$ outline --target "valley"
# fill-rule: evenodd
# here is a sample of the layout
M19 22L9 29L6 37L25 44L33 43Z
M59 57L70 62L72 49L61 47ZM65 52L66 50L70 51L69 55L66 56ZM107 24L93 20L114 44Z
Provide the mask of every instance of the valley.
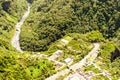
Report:
M8 0L8 1L4 0L0 2L0 80L120 80L120 69L119 65L120 59L120 44L119 46L120 38L120 23L119 25L120 17L120 1L112 0L84 0L38 0Z

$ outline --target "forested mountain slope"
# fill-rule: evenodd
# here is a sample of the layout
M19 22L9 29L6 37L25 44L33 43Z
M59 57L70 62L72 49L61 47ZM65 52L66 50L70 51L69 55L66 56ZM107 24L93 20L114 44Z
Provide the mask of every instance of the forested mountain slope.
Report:
M111 79L116 80L120 79L120 59L119 55L120 49L120 0L0 0L0 80L43 80L46 78L59 71L55 70L56 66L55 62L48 61L49 57L55 53L57 51L63 51L64 55L62 57L58 57L56 60L57 62L61 61L60 62L65 64L64 60L67 58L73 58L73 64L76 62L80 61L93 47L92 43L96 42L100 44L100 50L98 54L98 57L95 59L94 64L98 65L101 69L106 70L110 73ZM30 14L23 25L22 28L20 37L21 47L25 52L22 54L14 49L11 45L11 40L13 36L16 29L15 28L15 24L20 21L24 13L27 9L27 2L30 3L31 10ZM93 71L97 71L94 66L85 66L84 70ZM93 80L99 79L96 75ZM62 69L68 67L66 64ZM105 78L100 76L102 80L103 79L107 79ZM67 40L68 44L64 44ZM99 74L102 71L98 71ZM44 55L41 57L42 53Z
M20 0L19 2L15 0L9 0L5 1L7 0L3 0L1 1L0 2L0 47L3 47L10 50L11 47L9 46L11 46L10 43L11 45L10 41L13 34L13 30L15 29L15 24L16 24L18 20L20 20L21 17L26 10L27 8L26 9L27 5L26 4L28 3L23 0Z
M50 75L54 73L54 68L53 63L43 58L40 60L35 59L37 58L31 58L30 53L21 54L11 46L11 40L13 36L15 30L15 26L16 24L21 18L26 11L27 9L27 1L25 0L0 0L0 80L32 80L41 75L44 75L38 79L43 79Z
M84 33L89 32L93 30L98 30L102 33L105 38L110 38L117 35L116 33L118 30L120 26L120 5L120 1L118 0L32 0L32 10L30 15L23 27L21 37L21 45L23 50L32 51L40 51L45 50L47 49L49 44L66 34L70 32L71 33L77 32L78 33ZM26 33L26 31L27 30L28 33ZM28 35L24 35L25 33Z

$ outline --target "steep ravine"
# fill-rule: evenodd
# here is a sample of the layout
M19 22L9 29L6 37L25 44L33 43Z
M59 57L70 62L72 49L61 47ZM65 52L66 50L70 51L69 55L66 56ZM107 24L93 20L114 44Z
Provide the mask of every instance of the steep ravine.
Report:
M17 49L15 50L17 50L22 53L23 53L23 50L21 49L19 40L20 38L21 27L23 24L25 20L28 16L30 12L30 5L28 3L28 8L24 15L22 16L21 20L17 23L15 27L16 27L16 30L13 37L11 41L12 46L15 48Z

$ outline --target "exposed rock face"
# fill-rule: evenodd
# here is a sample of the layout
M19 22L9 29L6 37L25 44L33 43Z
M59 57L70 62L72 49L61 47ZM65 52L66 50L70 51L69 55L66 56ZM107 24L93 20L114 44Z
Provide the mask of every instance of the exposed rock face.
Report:
M4 2L2 3L2 7L4 11L8 12L9 9L11 5L11 2L9 1Z
M111 53L111 62L113 62L116 58L120 56L120 52L118 48L116 48L114 52Z

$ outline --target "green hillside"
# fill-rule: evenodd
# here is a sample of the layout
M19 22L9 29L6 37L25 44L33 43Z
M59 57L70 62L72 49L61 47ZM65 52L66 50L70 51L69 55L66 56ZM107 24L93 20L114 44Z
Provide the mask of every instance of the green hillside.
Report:
M119 0L115 1L117 0L33 0L32 6L31 13L29 17L26 21L22 29L21 38L21 45L23 50L32 51L40 51L45 50L49 47L46 45L48 45L55 41L61 37L68 33L76 33L74 32L80 33L84 33L89 32L94 30L98 30L102 33L105 38L111 38L117 35L116 33L118 30L120 26L119 21L120 21L119 16L120 18L120 2ZM26 29L28 33L25 36L24 34L26 33ZM45 47L43 48L41 50L41 47ZM37 49L35 48L39 48L40 49ZM34 46L35 49L34 49L33 49ZM38 44L40 45L37 45Z
M72 63L69 66L73 65L83 59L94 47L94 43L100 43L100 50L98 51L98 55L93 62L89 65L86 64L83 68L79 69L87 76L90 71L95 74L101 74L91 78L91 80L95 80L99 79L102 80L106 80L110 77L112 80L116 80L120 79L120 22L120 0L1 0L0 3L0 80L44 80L54 74L62 70L69 68L67 64L65 63L65 59L70 58L72 59ZM21 30L20 39L20 46L24 52L23 54L16 50L11 44L11 40L14 34L15 30L15 26L21 19L23 15L27 10L29 4L30 6L30 13L22 26ZM58 80L61 80L71 74L76 72L71 70L68 74L59 77ZM53 57L58 50L58 56L51 60L50 61L50 57L54 58ZM107 71L105 76L100 73ZM61 65L56 62L62 63L62 68ZM89 61L92 57L86 60ZM100 68L96 68L97 65Z
M19 1L19 2L15 0L9 0L5 1L7 0L4 0L0 1L0 47L3 47L9 50L14 50L10 48L12 48L10 44L10 41L13 35L14 31L13 30L15 29L15 25L22 16L24 12L25 12L27 8L26 9L27 5L27 4L28 3L23 0Z
M44 59L38 60L34 58L30 58L32 59L26 58L27 56L28 58L30 53L26 53L23 55L21 54L17 51L11 46L11 39L13 36L15 28L15 24L19 21L24 13L27 9L27 2L24 0L3 0L1 1L0 2L0 80L21 80L25 79L26 80L35 79L37 75L38 76L42 75L45 73L47 74L40 78L43 79L49 75L54 73L55 72L51 70L54 70L53 63L43 58ZM44 72L47 71L49 70L50 73ZM43 70L44 68L45 70ZM46 70L47 68L48 70ZM44 63L46 64L43 64ZM39 75L38 74L39 72Z

